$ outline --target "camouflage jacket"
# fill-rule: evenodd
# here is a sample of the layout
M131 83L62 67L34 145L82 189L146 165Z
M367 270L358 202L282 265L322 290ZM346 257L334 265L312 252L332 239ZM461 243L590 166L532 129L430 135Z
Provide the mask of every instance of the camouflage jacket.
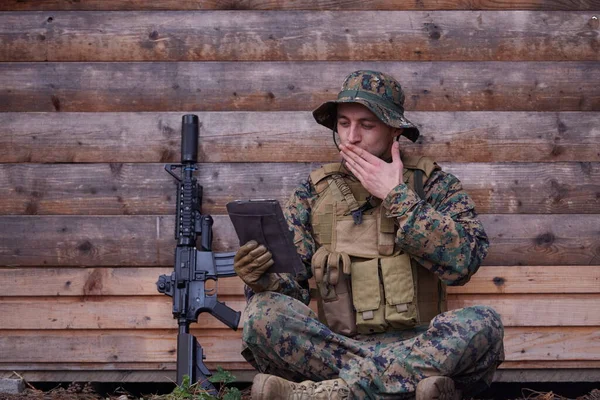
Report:
M400 248L411 255L419 264L437 274L443 282L449 285L464 285L480 266L487 253L489 242L483 227L477 217L473 202L456 177L440 170L435 170L424 185L426 201L420 200L418 196L403 183L394 188L383 201L388 217L396 217L398 228L395 240ZM307 281L312 275L310 263L317 246L312 235L311 222L311 209L318 197L312 182L308 179L300 184L293 192L284 208L284 213L290 229L293 233L297 250L306 268L303 275L294 278L285 274L279 274L279 292L291 296L308 304L310 300Z

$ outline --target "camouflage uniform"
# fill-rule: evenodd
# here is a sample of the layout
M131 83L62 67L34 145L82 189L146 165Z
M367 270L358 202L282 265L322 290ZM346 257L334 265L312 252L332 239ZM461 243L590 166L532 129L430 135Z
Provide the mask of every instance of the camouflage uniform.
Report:
M349 385L355 398L385 398L414 392L418 382L427 376L442 375L452 377L458 386L467 393L477 392L491 383L495 369L503 359L503 326L497 313L489 307L479 306L450 311L438 315L429 324L406 330L359 336L351 338L333 332L321 322L308 306L310 299L307 280L311 278L310 262L317 248L311 229L311 209L319 197L310 179L295 189L284 210L290 228L293 232L298 252L307 268L304 274L295 278L279 273L276 291L254 293L247 289L248 304L246 309L243 337L245 358L260 371L295 381L308 380L319 381L341 377ZM463 285L476 271L487 254L488 240L481 223L477 220L473 202L463 190L458 178L437 169L425 183L426 201L422 200L402 182L383 201L388 217L396 219L398 226L396 241L400 249L408 253L424 267L435 273L446 285ZM406 127L413 126L407 119L400 122ZM369 80L358 80L359 85L370 84Z

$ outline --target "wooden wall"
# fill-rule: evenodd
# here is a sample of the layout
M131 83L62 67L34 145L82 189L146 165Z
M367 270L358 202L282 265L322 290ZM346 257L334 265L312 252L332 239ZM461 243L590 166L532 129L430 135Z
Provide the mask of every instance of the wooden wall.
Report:
M155 291L157 276L170 272L173 259L174 185L162 164L179 161L180 116L193 111L201 120L199 178L205 189L204 211L215 216L215 250L234 250L237 242L223 205L236 198L274 197L284 201L292 187L320 163L337 159L328 132L314 123L309 110L336 94L345 75L359 68L381 69L400 79L407 91L406 114L420 125L423 136L416 145L405 143L405 152L431 155L447 170L457 175L474 199L493 245L484 266L466 287L450 289L450 305L455 308L475 304L491 304L501 313L505 324L507 359L498 375L499 380L587 379L600 376L600 54L600 0L363 0L160 0L148 1L105 0L3 0L0 5L0 327L0 375L16 371L31 380L164 381L174 378L176 325L171 316L171 299ZM240 356L240 332L233 332L208 315L194 329L206 351L209 368L219 365L249 378L249 367ZM220 279L220 298L239 311L245 306L239 279Z

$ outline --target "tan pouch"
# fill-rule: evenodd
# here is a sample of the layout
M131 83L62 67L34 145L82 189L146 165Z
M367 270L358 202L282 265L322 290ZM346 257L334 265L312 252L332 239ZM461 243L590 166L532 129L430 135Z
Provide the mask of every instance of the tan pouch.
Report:
M355 313L352 304L352 294L350 286L350 279L347 274L349 272L350 260L348 255L335 252L330 252L322 246L315 254L312 259L312 266L319 295L319 308L323 314L320 319L325 321L329 328L334 332L348 336L353 336L357 333L355 319Z
M362 222L363 223L356 225L351 214L345 215L347 208L345 203L336 203L334 206L333 221L332 244L332 249L352 256L364 258L373 258L379 256L378 242L373 239L378 237L378 222L379 214L375 214L373 209L363 213Z
M335 291L337 296L336 300L325 300L322 304L323 310L327 324L332 331L350 337L357 334L357 329L355 319L355 312L352 306L352 295L350 289L350 279L346 274L341 274L338 283L335 287Z
M383 302L383 290L380 284L378 258L369 260L352 262L351 267L351 275L353 302L356 313L356 318L357 332L365 334L384 332L388 326L385 320Z
M380 259L381 271L385 296L385 319L390 326L396 329L407 329L415 326L418 322L418 318L416 304L415 287L410 257L405 253L394 256Z

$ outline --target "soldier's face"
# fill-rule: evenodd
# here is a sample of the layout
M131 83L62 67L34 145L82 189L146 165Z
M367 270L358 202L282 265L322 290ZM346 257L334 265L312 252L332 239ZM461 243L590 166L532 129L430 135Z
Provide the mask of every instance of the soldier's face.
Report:
M394 128L385 124L374 114L366 107L361 104L355 103L343 103L337 105L337 130L342 144L352 144L357 146L382 159L389 158L392 144L395 137L401 133L401 129Z

